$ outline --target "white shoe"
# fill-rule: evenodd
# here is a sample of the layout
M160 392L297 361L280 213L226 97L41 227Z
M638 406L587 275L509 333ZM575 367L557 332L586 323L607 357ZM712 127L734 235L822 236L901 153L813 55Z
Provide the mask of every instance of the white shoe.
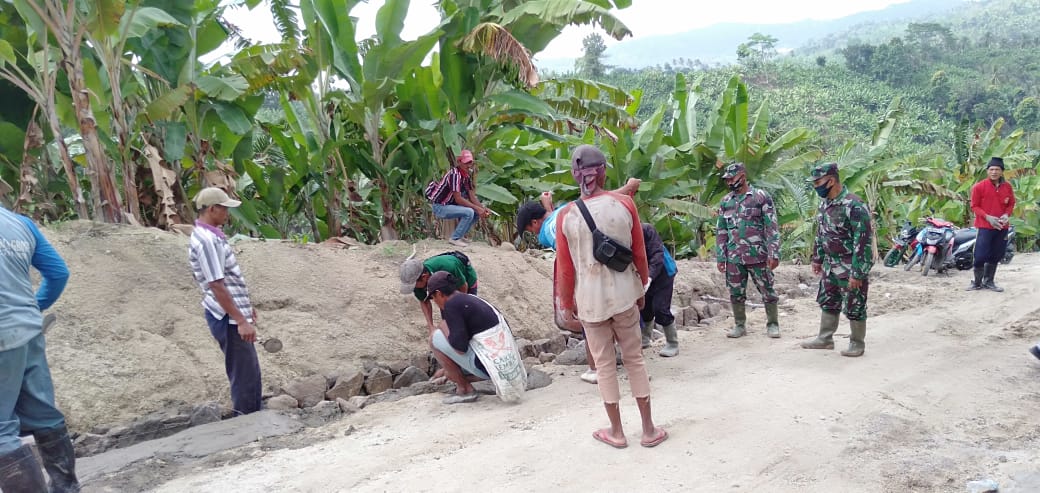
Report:
M460 247L465 247L469 246L469 243L465 242L465 240L461 239L449 239L448 242L449 244Z
M584 372L580 377L581 380L591 384L596 384L598 381L597 374L595 370L589 369Z

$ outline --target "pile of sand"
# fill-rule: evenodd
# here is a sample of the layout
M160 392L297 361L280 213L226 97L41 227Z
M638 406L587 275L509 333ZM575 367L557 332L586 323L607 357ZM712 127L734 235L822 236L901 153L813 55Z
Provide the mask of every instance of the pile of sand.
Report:
M56 386L57 400L74 430L88 431L94 426L124 422L171 405L209 401L228 402L228 385L223 366L223 357L204 321L199 288L193 282L187 261L187 237L154 229L75 222L46 228L45 233L69 265L72 275L62 299L52 309L60 321L48 332L48 354ZM399 295L398 266L411 252L412 245L401 242L346 248L278 242L242 241L235 247L259 314L261 335L281 338L286 348L278 354L260 353L265 391L274 391L294 378L326 370L359 366L365 358L387 363L428 352L425 324L414 297ZM476 245L466 251L479 272L481 295L496 304L508 317L518 337L536 339L556 333L551 314L551 263L535 256ZM417 244L418 256L423 258L449 249L443 241Z

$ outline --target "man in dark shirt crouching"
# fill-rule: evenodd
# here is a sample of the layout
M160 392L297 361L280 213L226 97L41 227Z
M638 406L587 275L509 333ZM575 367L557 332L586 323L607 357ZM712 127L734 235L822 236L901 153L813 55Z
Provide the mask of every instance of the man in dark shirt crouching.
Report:
M456 384L456 395L444 399L445 404L467 403L475 401L479 396L470 382L490 379L487 371L470 344L473 336L499 325L499 317L495 309L489 304L476 296L456 290L457 280L453 274L443 271L432 273L426 285L431 300L440 308L442 321L437 328L431 331L431 343L434 355L445 371L445 377Z

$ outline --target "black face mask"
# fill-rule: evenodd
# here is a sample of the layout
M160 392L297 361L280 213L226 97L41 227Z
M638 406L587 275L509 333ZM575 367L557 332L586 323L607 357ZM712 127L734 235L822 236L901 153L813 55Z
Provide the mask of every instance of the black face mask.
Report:
M832 186L831 182L826 184L814 187L814 188L819 197L823 198L827 198L830 193Z
M742 178L732 183L728 184L728 186L730 190L735 192L740 190L744 185L746 181L743 177Z

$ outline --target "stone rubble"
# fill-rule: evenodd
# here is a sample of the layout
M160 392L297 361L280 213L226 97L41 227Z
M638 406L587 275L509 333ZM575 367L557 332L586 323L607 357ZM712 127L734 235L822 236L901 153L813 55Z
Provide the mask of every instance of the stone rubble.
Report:
M273 395L264 395L266 409L298 414L306 425L317 426L345 415L356 414L370 404L395 401L411 396L438 392L451 393L455 386L450 383L435 384L428 380L439 367L431 352L387 363L366 359L361 362L361 367L346 367L306 376L287 383ZM80 433L73 438L78 456L94 455L113 448L127 447L142 441L165 437L191 427L219 421L231 417L231 410L216 402L207 402L192 406L183 406L139 418L128 424L120 426L97 426L88 433ZM516 341L528 371L528 391L549 386L553 380L547 373L531 366L553 364L557 366L588 365L582 333L561 332L554 337L531 341L519 337ZM730 315L728 306L718 302L707 302L700 299L701 294L725 295L721 293L700 293L677 281L672 310L678 326L685 330L698 330L726 320ZM800 283L794 286L777 286L778 291L786 292L785 306L792 297L812 295L809 284ZM473 385L479 392L495 395L492 382L477 382Z

